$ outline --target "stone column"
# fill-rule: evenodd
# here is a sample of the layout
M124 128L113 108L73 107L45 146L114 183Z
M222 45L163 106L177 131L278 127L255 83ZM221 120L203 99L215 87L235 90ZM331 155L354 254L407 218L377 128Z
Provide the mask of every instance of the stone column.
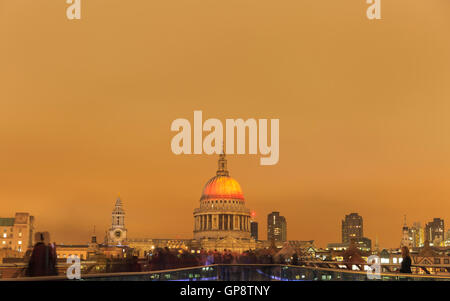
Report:
M251 217L247 216L247 231L250 232L250 218Z
M239 215L239 230L241 230L242 232L243 228L242 215Z
M231 230L235 229L233 227L233 214L229 214L231 215L228 217L230 220L230 230Z
M202 216L202 220L203 218L202 223L202 230L205 230L206 228L206 217L203 213Z
M234 216L232 213L230 216L231 221L230 219L230 230L234 230Z
M209 214L209 220L210 218L209 226L209 230L212 230L213 226L213 215L211 214Z
M200 231L203 230L203 215L200 215L199 218L200 218L199 223L200 221Z
M228 215L226 214L224 214L224 230L228 230Z

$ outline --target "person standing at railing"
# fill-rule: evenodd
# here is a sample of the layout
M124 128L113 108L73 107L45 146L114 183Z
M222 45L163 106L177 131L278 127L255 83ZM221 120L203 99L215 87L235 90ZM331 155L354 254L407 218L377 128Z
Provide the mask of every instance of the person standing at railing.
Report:
M199 261L199 265L204 266L204 265L208 265L208 255L206 251L202 248L200 251Z
M292 257L292 265L298 265L298 257L297 253L294 253Z
M137 256L133 256L129 264L128 271L133 272L141 272L141 267L139 263L138 258Z
M232 263L233 257L230 250L226 250L226 248L223 253L223 258L222 262L224 265L222 268L222 279L226 281L229 281L230 279L230 268L228 265Z
M35 234L35 241L38 242L34 245L28 265L26 273L27 276L52 276L57 275L56 262L56 251L55 244L50 244L50 236L48 232L39 232Z
M209 265L214 264L214 255L212 251L209 251L207 256L205 265Z
M214 264L221 264L222 262L222 254L215 249L214 252Z
M407 246L403 246L401 249L403 259L401 264L400 273L412 273L411 268L411 263L412 263L409 250Z

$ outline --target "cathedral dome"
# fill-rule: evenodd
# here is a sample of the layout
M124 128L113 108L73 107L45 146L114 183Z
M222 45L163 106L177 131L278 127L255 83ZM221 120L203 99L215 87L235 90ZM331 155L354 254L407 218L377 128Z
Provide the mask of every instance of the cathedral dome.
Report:
M241 188L239 184L236 180L229 176L229 173L227 169L227 161L225 158L225 154L221 154L218 163L218 169L215 176L208 181L204 187L202 195L201 200L210 199L235 199L244 200L244 197Z
M239 184L236 180L229 176L223 175L217 175L209 180L204 187L202 195L201 200L208 199L236 199L245 200L243 195L242 190Z

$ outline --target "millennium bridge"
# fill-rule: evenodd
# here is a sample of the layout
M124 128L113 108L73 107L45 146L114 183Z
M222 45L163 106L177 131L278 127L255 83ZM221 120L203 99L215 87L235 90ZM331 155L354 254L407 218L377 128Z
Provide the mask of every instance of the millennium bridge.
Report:
M407 274L395 272L399 265L381 264L379 274L368 276L369 265L340 262L331 262L322 261L318 262L305 262L300 265L272 264L214 264L206 266L199 266L157 271L137 272L102 273L85 274L81 273L81 277L78 281L367 281L450 281L450 265L432 265L422 266L412 265L421 273ZM24 277L1 279L5 281L76 281L78 279L70 280L65 275L61 276L35 277Z

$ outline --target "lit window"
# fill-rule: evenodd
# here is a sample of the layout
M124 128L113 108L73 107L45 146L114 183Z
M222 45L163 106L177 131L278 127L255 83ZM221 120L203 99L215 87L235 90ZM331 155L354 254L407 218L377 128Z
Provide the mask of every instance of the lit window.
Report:
M6 238L7 236L6 232L5 234L4 232L3 237Z
M2 241L2 244L6 244L6 241Z
M21 245L22 243L22 241L18 241L18 244Z

